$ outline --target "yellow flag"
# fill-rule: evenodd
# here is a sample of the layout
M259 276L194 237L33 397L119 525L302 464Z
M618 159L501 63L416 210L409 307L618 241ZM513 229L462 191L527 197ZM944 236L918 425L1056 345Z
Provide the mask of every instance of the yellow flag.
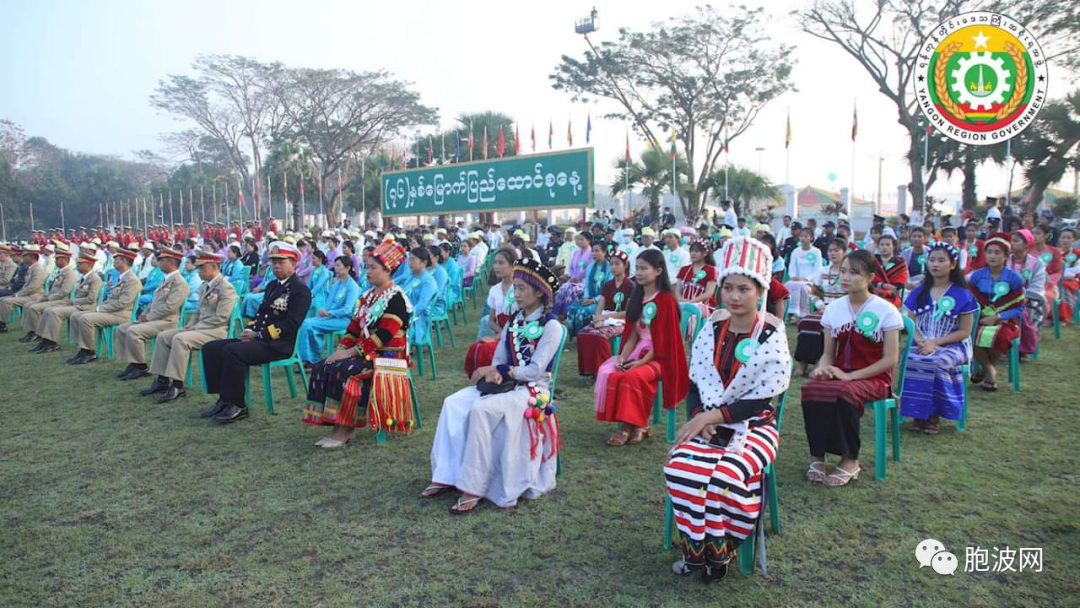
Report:
M792 137L792 131L790 117L790 113L788 113L787 118L786 129L785 148L787 149L791 143Z

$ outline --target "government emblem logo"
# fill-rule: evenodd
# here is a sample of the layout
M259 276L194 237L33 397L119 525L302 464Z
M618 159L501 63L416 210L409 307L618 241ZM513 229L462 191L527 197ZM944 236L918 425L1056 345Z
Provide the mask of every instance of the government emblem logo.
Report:
M938 132L958 142L974 145L995 145L1014 137L1030 125L1047 99L1047 63L1039 43L1027 28L1006 16L992 12L980 11L961 14L936 26L924 41L916 58L911 79L916 101L927 120Z

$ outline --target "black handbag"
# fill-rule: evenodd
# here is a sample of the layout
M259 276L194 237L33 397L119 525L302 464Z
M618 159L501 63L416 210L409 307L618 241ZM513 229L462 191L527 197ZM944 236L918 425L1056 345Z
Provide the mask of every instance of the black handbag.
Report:
M500 383L496 384L483 379L477 382L476 387L479 392L484 396L489 395L500 394L510 392L517 386L517 382L511 378L506 378Z

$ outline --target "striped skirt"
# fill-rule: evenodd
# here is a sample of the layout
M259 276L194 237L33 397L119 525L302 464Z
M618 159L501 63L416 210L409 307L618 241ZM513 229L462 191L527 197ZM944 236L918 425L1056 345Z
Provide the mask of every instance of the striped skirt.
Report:
M673 504L676 524L683 539L684 560L691 567L727 563L733 548L732 544L745 540L752 532L762 509L762 487L764 470L776 457L779 435L773 423L750 429L742 452L731 452L697 440L677 446L664 470L668 491Z
M922 420L935 416L953 420L959 419L964 397L964 379L961 366L968 363L968 357L962 344L939 346L932 355L922 355L912 351L908 356L901 399L901 415Z

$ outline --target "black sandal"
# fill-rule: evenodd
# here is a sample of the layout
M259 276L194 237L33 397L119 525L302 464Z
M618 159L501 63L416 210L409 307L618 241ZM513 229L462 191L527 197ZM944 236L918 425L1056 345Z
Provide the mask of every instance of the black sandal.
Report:
M986 383L982 385L982 389L987 392L996 392L998 389L997 383L996 382L992 383Z
M985 370L980 370L971 376L971 382L976 385L981 384L985 380L986 374Z

